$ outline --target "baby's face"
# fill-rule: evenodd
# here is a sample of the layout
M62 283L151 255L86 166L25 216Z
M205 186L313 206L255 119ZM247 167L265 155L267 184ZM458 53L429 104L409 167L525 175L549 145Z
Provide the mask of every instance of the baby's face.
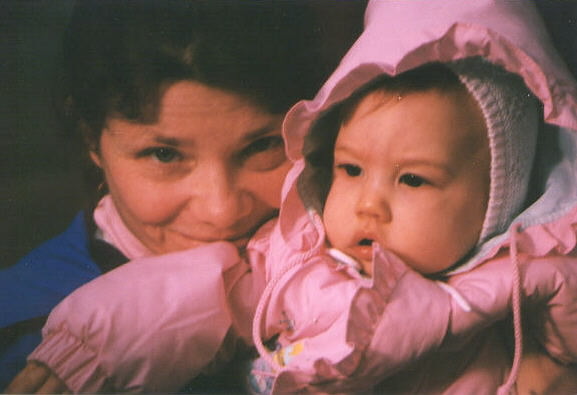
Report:
M485 216L490 186L490 154L485 123L481 110L467 91L444 93L432 90L405 94L401 99L396 93L375 92L362 99L349 121L341 127L336 143L332 185L325 205L323 217L330 245L358 259L367 273L371 275L372 241L402 257L409 266L422 273L434 273L448 268L465 255L477 242Z

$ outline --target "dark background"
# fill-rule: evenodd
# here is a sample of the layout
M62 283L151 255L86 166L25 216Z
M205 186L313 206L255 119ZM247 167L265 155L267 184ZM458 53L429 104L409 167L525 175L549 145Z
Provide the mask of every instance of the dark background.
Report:
M78 208L81 200L82 184L78 167L73 161L78 152L61 133L52 109L50 91L61 35L72 6L71 0L30 1L0 0L0 207L0 266L12 265L20 257L42 241L63 230Z
M79 148L61 133L52 109L50 91L62 33L73 4L73 0L0 0L0 247L0 267L11 265L19 258L42 241L64 230L76 212L82 207L83 197L82 174L79 165ZM351 0L316 1L322 32L327 40L327 51L342 55L360 28L364 1ZM545 19L554 40L573 72L577 75L577 0L536 0L537 4Z

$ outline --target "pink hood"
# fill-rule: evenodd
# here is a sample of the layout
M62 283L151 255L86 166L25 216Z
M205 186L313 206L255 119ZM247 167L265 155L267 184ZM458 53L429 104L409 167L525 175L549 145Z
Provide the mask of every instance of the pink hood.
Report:
M315 243L315 237L294 237L300 228L295 211L303 210L301 196L310 210L314 204L316 186L300 174L306 168L303 147L316 144L306 139L328 109L346 98L356 89L382 74L394 75L432 61L446 62L479 55L522 77L529 88L543 103L546 132L538 143L536 165L539 170L535 186L539 197L512 222L522 231L517 240L519 251L542 257L553 250L566 254L576 246L575 231L577 218L577 84L554 48L535 8L529 1L481 0L470 1L454 0L374 0L369 2L365 15L365 30L312 101L302 101L291 109L284 124L288 155L296 163L287 179L283 193L284 202L280 217L281 229L295 248L308 248ZM497 253L500 248L509 243L509 230L486 241L478 251L459 271L467 270Z

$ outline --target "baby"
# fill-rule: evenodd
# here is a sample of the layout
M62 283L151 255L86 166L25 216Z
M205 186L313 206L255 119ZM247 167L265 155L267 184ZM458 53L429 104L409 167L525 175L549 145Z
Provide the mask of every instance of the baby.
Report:
M365 31L312 102L302 102L291 110L284 123L287 152L294 163L283 190L283 201L278 221L265 225L250 241L246 275L256 285L268 284L255 310L249 286L239 289L224 287L222 301L216 301L225 322L210 321L209 331L246 339L241 329L254 318L253 339L262 357L251 363L249 386L253 392L361 392L371 390L393 393L493 393L512 389L519 371L522 337L520 315L521 299L531 337L554 363L569 365L577 363L575 308L577 304L577 189L576 84L558 60L530 3L489 1L427 0L405 2L380 0L368 2ZM194 319L208 314L196 311L199 268L212 262L195 262L186 268L186 254L168 256L164 262L141 262L114 270L75 293L54 310L44 330L45 340L30 358L48 365L74 391L100 391L104 380L115 390L174 391L204 368L214 354L198 359L207 343ZM509 354L507 320L514 311L514 357ZM125 294L111 296L100 291L114 280L122 284ZM66 328L66 341L56 343L54 333ZM239 282L240 273L223 273L232 283ZM227 352L227 344L212 344L222 352ZM541 104L525 89L524 80ZM212 248L233 248L224 243ZM88 366L88 374L77 373Z
M512 292L516 331L520 330L517 253L487 256L484 247L490 239L507 231L516 216L527 208L527 196L539 125L539 106L520 78L476 57L447 64L430 63L394 77L382 76L361 87L318 119L305 143L307 165L297 184L305 206L314 208L309 226L300 226L298 235L282 229L285 216L281 213L279 230L285 242L284 249L271 243L270 266L290 261L269 284L255 317L255 342L262 356L253 363L248 383L254 393L309 391L366 391L377 385L385 392L415 392L464 391L478 380L479 366L485 367L481 387L489 392L496 392L511 369L511 362L497 321L504 317ZM450 311L437 308L441 289L451 295L456 308ZM523 255L524 283L535 281L527 268L540 259ZM294 248L297 239L314 239L315 232L320 236L310 246ZM403 263L427 277L446 281L432 282L407 271ZM260 343L260 337L273 340L271 351ZM519 364L521 339L517 337L515 365ZM410 370L410 380L402 370L411 361L417 361ZM515 379L515 368L503 390L507 390ZM433 345L442 345L440 351L429 355ZM419 317L427 321L425 326L414 322ZM453 275L474 268L464 277ZM324 231L328 246L322 245ZM532 292L523 284L527 297ZM505 241L514 243L505 232ZM322 213L322 223L314 211ZM451 346L451 338L461 339ZM463 340L465 332L472 336Z
M491 158L487 129L481 108L455 76L439 67L432 66L423 70L416 70L393 80L384 79L363 90L347 103L342 111L342 122L334 148L332 182L323 211L323 219L330 244L358 260L366 274L372 274L372 243L376 242L384 248L395 253L414 269L425 274L438 273L452 266L467 256L481 239L486 238L492 216L486 214L489 199ZM536 105L517 126L534 147L536 132ZM526 166L520 180L515 211L523 204L530 167ZM533 158L530 154L520 158L530 164ZM491 129L493 135L506 132ZM501 197L493 196L493 202Z

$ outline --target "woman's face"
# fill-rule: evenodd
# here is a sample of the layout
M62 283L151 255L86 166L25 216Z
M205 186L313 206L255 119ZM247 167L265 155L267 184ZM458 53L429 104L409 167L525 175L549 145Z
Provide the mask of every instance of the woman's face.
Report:
M152 252L158 254L192 248L205 243L227 239L242 248L260 225L275 215L279 206L281 185L289 167L285 154L281 131L282 116L269 114L242 97L192 81L182 81L169 86L161 101L158 121L153 124L141 124L119 119L109 119L100 139L99 151L90 153L94 162L103 169L112 198L127 227Z

